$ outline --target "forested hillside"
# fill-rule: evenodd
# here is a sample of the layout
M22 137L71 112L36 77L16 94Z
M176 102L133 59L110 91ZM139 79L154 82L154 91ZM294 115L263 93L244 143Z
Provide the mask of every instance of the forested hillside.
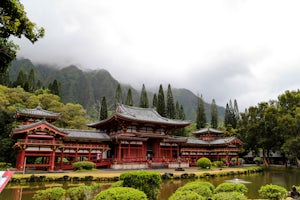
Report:
M46 64L33 64L29 59L18 59L14 61L9 69L9 78L11 82L15 82L21 69L27 76L33 68L35 72L35 81L40 81L42 85L47 88L54 80L58 81L60 88L60 95L63 103L68 103L68 102L81 104L87 111L91 110L102 97L105 96L108 103L108 109L113 109L115 91L119 82L115 79L112 76L109 72L103 69L97 70L83 70L74 65L68 66L53 66ZM187 119L195 121L198 102L198 97L190 91L186 89L180 89L172 88L174 100L179 102L179 104L183 106ZM125 84L121 84L122 92L124 101L125 101L128 88L131 88L134 103L135 107L139 105L140 93L142 87L137 89ZM223 120L225 110L223 106L218 106L218 113L220 120ZM210 104L205 102L205 108L207 120L210 121ZM152 105L153 94L159 91L147 91L150 105ZM164 88L165 91L168 88ZM158 89L159 83L157 87Z

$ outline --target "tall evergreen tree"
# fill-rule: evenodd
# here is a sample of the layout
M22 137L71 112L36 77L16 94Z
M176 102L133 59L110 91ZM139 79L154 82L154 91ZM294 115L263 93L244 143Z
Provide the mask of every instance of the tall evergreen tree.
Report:
M101 104L100 115L100 120L108 119L107 118L108 116L107 105L105 96L103 96L101 100Z
M9 74L7 69L6 71L2 73L0 71L0 84L5 86L9 86L10 82L9 81Z
M175 108L175 119L180 119L179 114L180 112L180 108L179 103L180 102L176 101Z
M126 100L126 105L133 106L133 100L131 88L128 88Z
M185 120L186 116L185 117L185 112L183 106L183 105L180 106L179 119L184 120Z
M218 113L217 106L215 100L216 99L213 99L211 105L211 127L213 128L217 128L218 126Z
M233 107L234 111L234 114L237 121L240 119L240 114L237 101L235 98L234 103L234 109Z
M60 96L60 86L57 80L56 79L51 83L49 84L48 88L52 94L54 94Z
M143 108L147 108L149 107L149 103L147 94L146 89L144 83L142 86L142 89L140 97L140 107Z
M32 68L29 73L28 77L29 91L32 92L36 89L35 76L35 72L33 68Z
M22 69L20 69L20 70L17 77L16 81L13 83L13 87L15 87L19 86L24 87L25 83L26 83L27 79L26 75Z
M235 128L234 129L237 127L237 123L239 116L239 112L236 117L236 113L237 111L238 113L238 109L236 112L233 107L232 102L230 99L229 103L226 104L224 120L224 124L227 130L231 128Z
M205 127L207 122L206 117L204 103L202 96L202 94L200 98L199 96L198 103L197 111L196 122L196 128L199 129L203 128Z
M117 86L115 93L114 100L114 107L116 108L118 103L122 103L122 89L120 84L120 82Z
M164 97L164 93L163 89L162 84L160 84L159 89L158 96L157 107L157 111L161 116L166 117L165 101Z
M152 107L156 109L157 107L158 102L157 98L157 94L155 93L154 92L152 103Z
M167 97L166 112L166 117L171 119L175 119L175 108L173 96L172 91L170 84L168 86L167 93Z

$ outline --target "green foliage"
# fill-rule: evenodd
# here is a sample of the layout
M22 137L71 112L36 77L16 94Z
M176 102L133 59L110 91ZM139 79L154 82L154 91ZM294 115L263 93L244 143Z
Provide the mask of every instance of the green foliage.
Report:
M6 170L12 167L11 163L1 162L0 163L0 170Z
M155 200L157 197L161 182L162 182L161 176L159 173L147 171L132 171L130 172L126 172L121 174L119 179L123 181L123 186L126 187L130 187L135 188L144 192L150 200Z
M40 190L36 191L36 192L33 197L34 200L63 200L65 198L65 194L66 192L63 188L59 187L53 187L55 188L51 188L44 190Z
M76 162L72 163L72 165L75 170L79 170L83 169L90 170L94 168L95 168L96 164L92 162L88 161L78 161L80 162Z
M171 195L168 200L206 200L206 198L201 196L202 195L200 195L193 191L177 191Z
M199 129L203 128L205 127L207 122L205 110L204 104L204 100L203 100L202 96L198 98L198 104L196 116L196 128Z
M247 198L243 193L237 192L219 192L221 193L214 194L213 197L214 200L247 200Z
M137 189L136 189L129 187L112 187L114 188L110 188L99 193L94 199L95 200L135 200L147 200L147 197L145 193Z
M201 196L206 197L211 197L213 193L215 186L208 182L197 181L193 181L195 182L190 182L183 186L177 189L178 192L187 192L192 191L196 193Z
M253 160L255 163L259 165L260 164L264 161L263 160L261 157L255 157Z
M70 188L67 190L67 194L71 200L87 200L90 195L91 195L92 191L92 186L88 186L82 185L84 186L81 186Z
M144 84L143 83L140 97L140 101L139 106L142 108L147 108L149 107L149 103L146 89Z
M212 162L212 164L213 166L218 168L222 168L226 166L224 162L222 161L216 161Z
M247 188L244 184L240 184L234 183L225 182L220 184L216 187L215 191L216 193L223 192L236 192L243 193L243 194L247 193L248 189Z
M164 94L162 83L161 85L160 83L159 90L157 98L157 107L156 109L159 114L164 117L166 116L166 108Z
M37 41L39 37L40 38L44 36L44 28L38 29L34 23L29 20L22 4L17 0L2 0L0 6L0 14L1 18L0 25L1 23L0 36L0 50L1 48L0 55L0 73L5 73L6 70L10 62L16 57L16 53L18 46L11 41L8 40L10 36L15 36L19 38L22 36L24 36L33 43Z
M176 118L175 113L175 109L174 100L171 87L170 84L168 84L167 95L166 111L166 117L171 119L175 119Z
M259 194L262 198L272 199L273 200L278 200L282 199L287 196L287 190L283 187L276 185L271 184L267 184L267 185L260 186L262 187L258 190Z
M112 183L110 187L123 187L123 181L117 181L113 183Z
M129 106L133 106L133 101L132 92L131 88L128 88L126 99L126 100L125 104Z
M210 169L212 165L212 164L210 160L211 159L205 158L207 157L203 157L197 160L197 166L203 169Z
M213 128L217 128L218 126L218 115L217 106L215 100L216 99L213 99L211 105L211 127Z
M104 97L106 96L102 97L101 102L100 117L100 121L101 120L107 119L108 115L107 106L106 97Z

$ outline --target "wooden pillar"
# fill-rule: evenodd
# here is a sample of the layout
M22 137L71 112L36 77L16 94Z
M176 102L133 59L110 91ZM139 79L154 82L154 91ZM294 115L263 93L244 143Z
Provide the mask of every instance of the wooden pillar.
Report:
M53 149L51 153L50 160L50 166L49 170L52 171L54 170L55 160L55 155L56 147L53 147Z
M129 140L128 143L128 152L127 153L129 161L131 158L131 152L130 147L131 149L130 142Z
M22 147L19 152L18 155L18 159L19 159L18 163L17 168L19 171L23 171L24 169L25 154L25 147Z
M60 159L61 157L60 164L60 169L62 169L63 162L64 156L64 148L62 148L61 151L61 155Z
M121 140L118 146L118 159L117 157L118 161L121 161L121 153L122 143Z
M177 143L177 157L180 157L179 145Z
M172 161L173 159L173 155L172 150L173 152L172 145L170 142L170 157Z

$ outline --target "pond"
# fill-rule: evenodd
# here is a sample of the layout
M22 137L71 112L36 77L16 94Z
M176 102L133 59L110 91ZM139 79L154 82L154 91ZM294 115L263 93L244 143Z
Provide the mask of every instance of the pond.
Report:
M222 177L217 177L205 179L210 182L216 186L225 181L237 178L252 183L245 184L248 189L247 197L252 199L259 198L258 191L261 186L270 183L282 186L289 190L293 185L300 185L300 170L274 170L270 171L266 171L262 173L259 173L247 175L238 175ZM35 191L41 189L45 189L44 185L30 184L21 186L17 185L9 184L2 192L0 195L0 199L7 200L31 200L33 195ZM175 191L179 187L192 180L169 180L167 181L163 181L161 190L158 199L161 200L167 200ZM60 186L66 188L73 186L68 183L56 183L52 186ZM102 189L108 188L110 184L108 183L102 183L103 185Z

